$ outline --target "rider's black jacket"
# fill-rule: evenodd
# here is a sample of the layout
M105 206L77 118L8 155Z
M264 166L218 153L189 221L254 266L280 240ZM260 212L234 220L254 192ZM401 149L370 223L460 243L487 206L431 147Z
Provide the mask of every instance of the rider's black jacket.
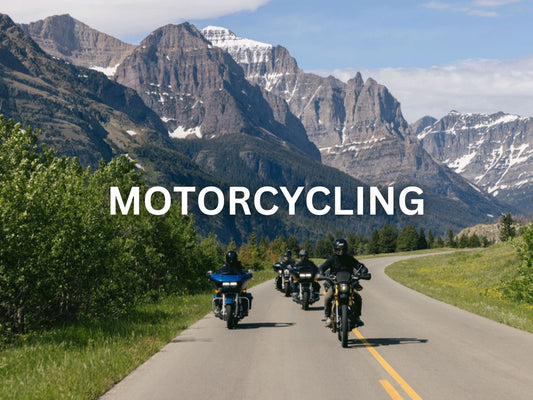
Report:
M284 260L283 257L279 260L278 264L279 263L283 269L287 268L294 267L295 263L296 262L292 259L290 259Z
M240 261L236 261L238 262L234 265L224 263L220 269L215 272L217 274L229 275L233 275L244 274L245 272L242 265Z
M302 260L297 263L296 264L294 267L295 270L303 269L308 270L311 272L317 272L318 268L311 260L305 259L307 260Z
M335 254L318 267L320 274L325 274L329 269L329 274L335 274L340 271L346 271L352 273L352 274L362 266L363 266L361 273L366 273L369 271L361 263L352 256L344 254L345 255L339 255Z

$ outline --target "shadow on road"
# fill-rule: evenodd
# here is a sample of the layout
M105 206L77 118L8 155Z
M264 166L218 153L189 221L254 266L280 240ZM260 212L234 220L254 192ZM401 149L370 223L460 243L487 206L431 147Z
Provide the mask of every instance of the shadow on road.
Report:
M428 341L427 339L409 338L366 338L365 340L370 346L375 347L397 345L412 344L423 343L427 343ZM348 340L348 346L354 348L364 347L367 345L362 340L353 338Z
M257 323L240 323L237 325L237 329L249 329L270 328L280 328L289 327L293 325L294 325L294 323L290 323L270 322L259 322Z

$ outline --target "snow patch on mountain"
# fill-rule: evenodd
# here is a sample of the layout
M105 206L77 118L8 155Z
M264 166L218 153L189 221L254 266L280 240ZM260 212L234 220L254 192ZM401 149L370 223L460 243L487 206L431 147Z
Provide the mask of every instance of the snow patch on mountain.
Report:
M169 135L171 138L184 139L192 135L197 137L200 138L203 136L201 131L201 127L199 126L192 128L186 129L186 128L182 126L178 126L174 131L169 131Z
M113 77L114 76L116 72L118 67L121 64L117 64L113 67L107 67L91 66L90 69L98 71L103 73L109 78Z
M233 32L226 28L214 26L207 26L201 30L201 31L205 38L211 42L215 46L224 49L233 57L236 62L244 64L251 64L267 62L271 60L273 45L245 38L237 37Z

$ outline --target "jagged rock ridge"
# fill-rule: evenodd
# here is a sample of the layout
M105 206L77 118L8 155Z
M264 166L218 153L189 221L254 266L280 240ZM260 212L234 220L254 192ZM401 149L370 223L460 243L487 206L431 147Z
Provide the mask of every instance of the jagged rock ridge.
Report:
M115 78L118 82L136 90L148 106L158 113L166 123L171 137L182 138L192 136L211 138L228 134L243 133L276 141L283 145L287 143L316 159L321 159L318 150L308 139L304 128L298 119L293 116L286 104L274 97L263 93L259 88L246 80L242 70L227 52L211 45L192 24L185 23L178 25L167 25L151 33L123 62L117 69Z
M513 205L527 215L533 215L533 118L506 114L502 112L490 115L484 114L462 114L453 110L446 116L427 127L417 135L426 150L453 170L496 198Z
M113 75L116 68L137 46L125 43L113 37L91 28L67 14L49 17L43 20L19 25L39 46L52 56L66 60L76 65L99 70L109 76Z
M266 90L285 99L294 115L300 119L306 130L309 138L321 151L322 161L372 185L399 185L416 184L437 194L466 201L479 197L480 193L465 181L434 160L422 147L402 115L400 104L390 93L387 88L370 78L364 81L360 73L346 83L332 77L322 77L302 71L284 47L263 44L240 38L224 27L208 27L201 30L205 37L215 45L227 50L243 69L248 80L261 86ZM477 199L481 203L489 201Z

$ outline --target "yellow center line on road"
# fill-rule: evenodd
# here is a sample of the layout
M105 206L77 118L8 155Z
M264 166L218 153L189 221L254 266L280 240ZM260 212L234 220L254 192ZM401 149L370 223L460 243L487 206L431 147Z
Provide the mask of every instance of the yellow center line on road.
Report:
M403 400L403 398L395 389L388 380L379 380L379 381L392 399L395 400Z
M374 357L378 362L389 374L403 389L413 400L423 400L411 387L390 365L364 337L355 327L353 331L357 337L361 340L368 350Z

